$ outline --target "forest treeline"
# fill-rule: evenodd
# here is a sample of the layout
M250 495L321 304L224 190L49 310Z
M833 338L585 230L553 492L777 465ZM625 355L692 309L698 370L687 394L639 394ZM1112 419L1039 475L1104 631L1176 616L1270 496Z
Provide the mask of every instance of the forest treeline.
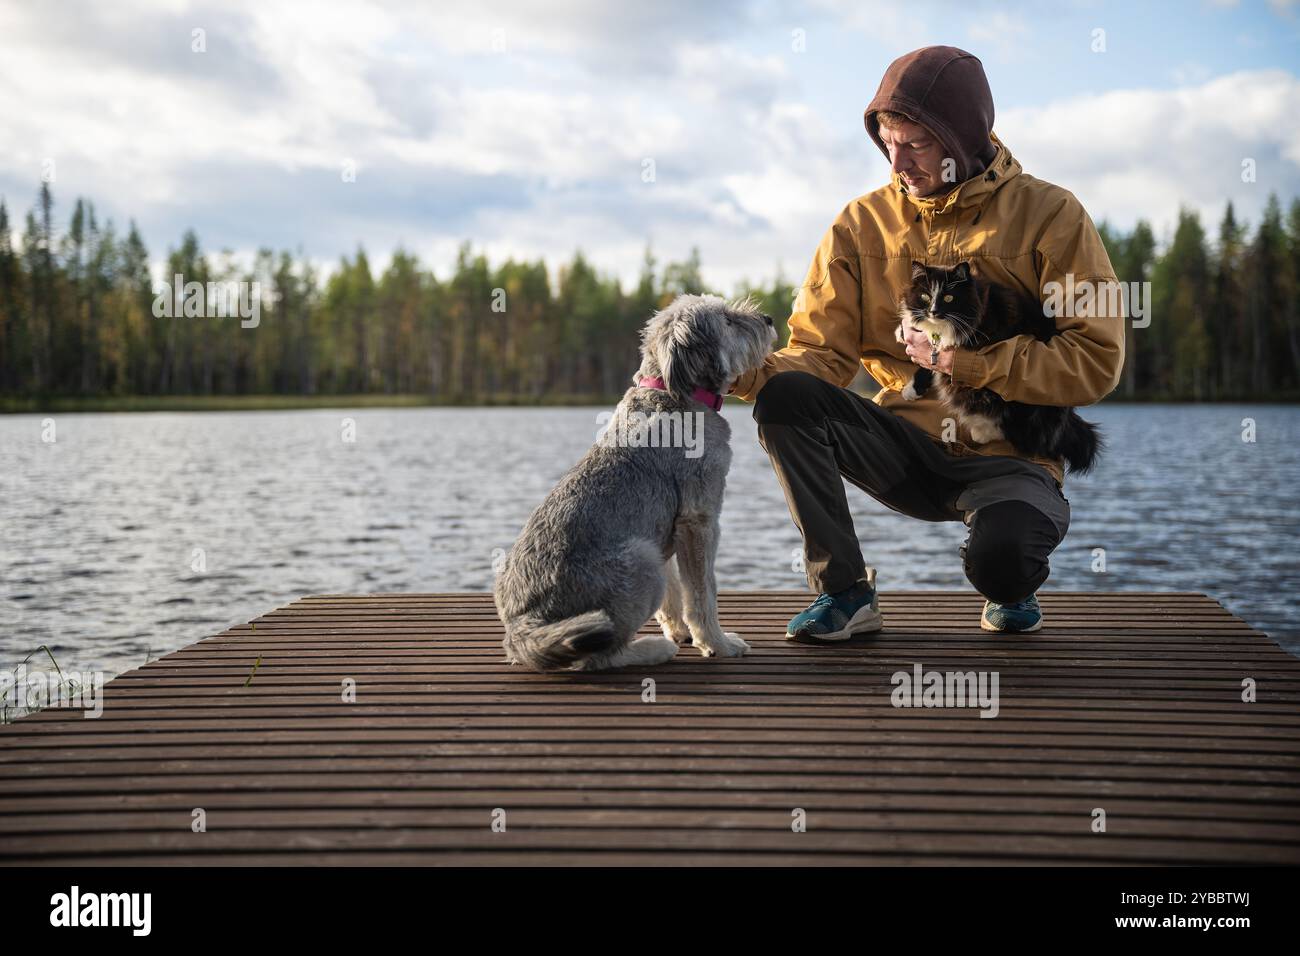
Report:
M110 221L99 223L92 202L77 199L63 231L57 228L52 192L45 183L17 241L5 203L0 199L0 396L24 398L70 397L399 394L455 403L605 399L622 393L636 364L639 331L648 315L680 292L708 292L697 253L659 268L648 250L638 282L630 287L597 272L579 252L552 275L543 261L491 263L464 244L451 274L440 278L401 249L378 276L361 249L326 277L292 253L261 250L249 271L225 253L206 253L192 230L168 253L162 273L195 282L259 282L261 309L256 327L242 327L239 318L157 317L149 253L134 223L121 236ZM1183 210L1168 248L1160 249L1150 224L1140 221L1130 233L1099 226L1120 280L1151 283L1150 326L1128 330L1128 359L1117 397L1136 399L1296 399L1300 394L1300 200L1293 200L1285 217L1275 195L1252 231L1228 206L1212 239L1193 212ZM753 295L777 321L783 338L795 288L780 275L766 284L729 290L730 295Z

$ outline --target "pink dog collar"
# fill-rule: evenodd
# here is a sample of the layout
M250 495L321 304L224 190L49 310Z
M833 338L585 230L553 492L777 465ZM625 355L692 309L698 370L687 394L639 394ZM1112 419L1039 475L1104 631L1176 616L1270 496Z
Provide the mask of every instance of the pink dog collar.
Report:
M724 399L722 394L708 390L702 387L697 387L692 394L693 399L717 411L721 410ZM667 390L664 380L659 377L641 377L638 381L638 386L663 390Z

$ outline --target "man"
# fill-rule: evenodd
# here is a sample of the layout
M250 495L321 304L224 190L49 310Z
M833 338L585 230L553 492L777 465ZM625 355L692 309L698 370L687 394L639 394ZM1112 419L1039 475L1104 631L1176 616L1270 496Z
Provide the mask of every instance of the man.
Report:
M1116 277L1093 223L1072 193L1028 175L992 131L995 108L979 59L954 47L933 46L905 55L891 65L863 117L868 134L891 162L892 183L850 202L823 237L796 301L787 346L770 356L762 368L735 381L730 392L755 404L753 416L804 542L808 582L819 598L789 623L788 638L818 644L881 628L877 597L853 528L842 477L899 513L930 521L961 520L971 529L961 552L966 576L986 600L980 626L995 631L1035 631L1043 621L1035 593L1049 574L1048 558L1068 529L1070 509L1062 491L1063 462L1025 456L1003 439L979 445L934 394L909 402L900 395L919 365L951 376L958 385L988 388L1010 401L1073 407L1095 403L1117 386L1123 362L1123 308L1105 308ZM925 334L916 331L905 344L896 342L897 300L910 282L913 261L948 266L971 259L985 280L1043 294L1058 282L1067 295L1056 319L1059 334L1046 343L1027 335L979 348L933 352ZM870 402L847 389L859 363L882 388Z

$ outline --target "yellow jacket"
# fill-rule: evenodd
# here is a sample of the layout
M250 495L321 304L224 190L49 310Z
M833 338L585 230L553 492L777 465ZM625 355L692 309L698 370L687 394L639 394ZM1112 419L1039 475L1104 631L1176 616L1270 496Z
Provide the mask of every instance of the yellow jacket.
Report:
M1022 455L1006 440L977 445L933 393L909 403L900 394L916 369L895 337L898 300L910 282L912 260L945 266L972 259L984 279L1057 299L1059 334L1046 344L1026 335L972 350L956 350L952 377L957 384L989 388L1007 400L1043 405L1080 406L1096 403L1118 385L1123 364L1125 313L1112 266L1091 218L1071 192L1028 175L1002 142L991 134L998 151L989 168L938 197L913 198L895 173L888 185L849 202L823 237L794 303L788 345L769 356L763 367L740 378L730 393L751 402L769 377L780 370L803 370L845 388L854 378L859 363L882 388L872 400L922 428L952 454L1010 455L1037 462L1063 482L1063 462Z

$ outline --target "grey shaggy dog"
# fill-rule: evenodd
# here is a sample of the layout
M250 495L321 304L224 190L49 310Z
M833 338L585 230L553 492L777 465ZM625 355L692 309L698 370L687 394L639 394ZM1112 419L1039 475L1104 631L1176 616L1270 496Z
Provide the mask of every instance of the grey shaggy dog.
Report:
M493 596L506 632L504 644L508 660L542 671L589 671L666 662L688 640L706 656L740 656L749 648L737 633L724 633L718 621L714 569L725 480L731 459L729 425L717 411L692 397L697 387L722 394L737 377L760 366L776 342L774 324L749 301L729 303L716 296L682 295L652 317L642 332L642 363L633 383L644 377L663 379L665 389L635 385L626 392L596 443L561 480L531 515L497 575ZM680 440L695 425L696 455L682 441L656 443L648 436L669 434L676 423ZM636 638L637 631L654 614L664 635Z

